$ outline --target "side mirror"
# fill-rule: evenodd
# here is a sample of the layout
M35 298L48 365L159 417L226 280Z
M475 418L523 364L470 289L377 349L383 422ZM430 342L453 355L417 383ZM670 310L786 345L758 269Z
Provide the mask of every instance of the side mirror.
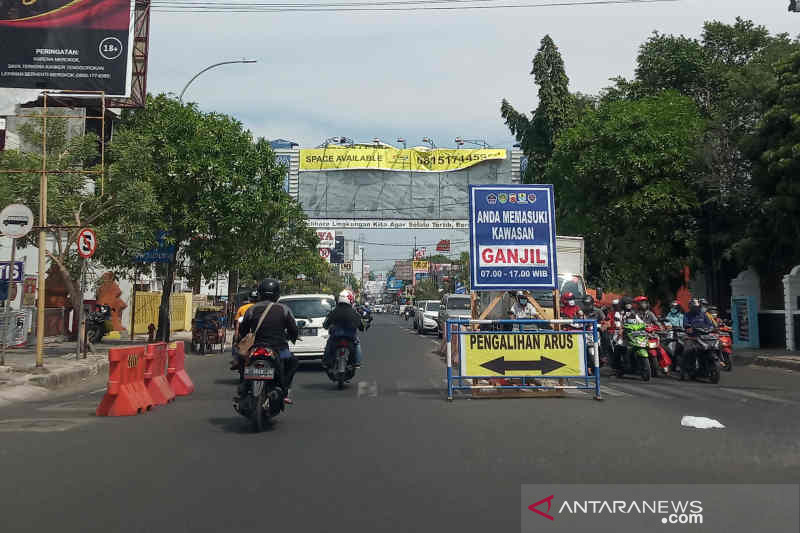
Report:
M602 300L604 296L604 292L602 288L598 287L597 289L596 287L596 299L597 301L601 301Z

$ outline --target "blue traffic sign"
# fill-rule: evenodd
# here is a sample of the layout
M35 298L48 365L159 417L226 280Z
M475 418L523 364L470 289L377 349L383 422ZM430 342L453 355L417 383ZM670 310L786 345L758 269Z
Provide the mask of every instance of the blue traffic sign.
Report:
M557 282L555 210L552 185L533 184L529 185L469 185L470 213L470 273L472 290L484 290L555 289Z

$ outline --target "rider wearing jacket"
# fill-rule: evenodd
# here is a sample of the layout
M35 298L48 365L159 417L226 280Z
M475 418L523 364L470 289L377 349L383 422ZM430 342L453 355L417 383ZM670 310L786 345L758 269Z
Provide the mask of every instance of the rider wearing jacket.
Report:
M649 301L647 297L643 295L635 297L634 302L637 306L636 315L647 325L655 325L659 327L661 326L660 322L654 312L650 308Z
M564 292L561 297L561 304L560 313L563 318L574 319L579 318L580 308L576 303L574 295L572 292Z
M679 305L679 302L676 300L672 302L670 310L666 315L665 319L668 324L674 328L683 328L684 322L684 314Z
M329 333L322 365L327 366L331 363L333 342L335 338L347 338L353 340L355 345L354 364L356 368L360 367L362 359L362 353L359 341L357 335L358 330L364 331L364 324L358 311L355 310L353 306L355 299L353 293L346 289L340 292L336 306L327 316L323 324L323 328L328 329Z
M681 363L681 367L687 369L694 368L696 358L698 353L702 349L694 338L697 334L696 330L713 329L714 325L709 319L701 307L700 301L695 298L690 301L690 307L689 312L685 314L683 325L689 337L685 344Z
M280 282L274 279L266 278L259 284L258 291L259 302L255 304L247 310L239 327L239 337L244 338L249 332L254 332L255 338L253 348L262 347L269 348L279 353L279 359L282 364L278 365L282 385L286 391L286 403L292 403L289 395L291 391L291 384L299 363L289 349L288 341L295 343L300 336L294 316L289 308L277 302L280 295ZM257 332L255 329L262 315L270 307Z

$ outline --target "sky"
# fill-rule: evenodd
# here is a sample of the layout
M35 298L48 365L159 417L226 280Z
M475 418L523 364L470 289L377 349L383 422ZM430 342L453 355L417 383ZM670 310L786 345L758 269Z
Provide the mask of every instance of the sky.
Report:
M595 93L610 85L609 77L633 75L637 50L653 31L698 37L704 21L714 19L732 23L738 15L766 26L772 33L800 34L800 14L787 13L788 0L683 0L657 4L576 6L456 11L361 13L152 13L148 91L178 93L194 74L212 63L239 58L257 59L258 63L227 65L201 75L187 91L184 100L196 102L204 110L232 114L257 136L289 139L311 148L330 137L344 135L361 142L377 137L392 144L400 135L411 145L421 144L422 137L432 137L438 146L453 146L455 136L485 140L493 146L510 147L514 142L498 113L501 99L505 97L520 111L529 111L537 106L536 88L530 75L531 61L543 36L549 34L561 50L572 92ZM408 256L415 236L412 232L384 231L347 232L349 239L363 235L363 241L404 245L400 247L366 245L367 260L375 270L385 270L395 258ZM442 238L465 242L466 232L431 232L416 234L419 241L432 244ZM498 3L542 3L551 0L504 0ZM10 97L0 89L0 105Z

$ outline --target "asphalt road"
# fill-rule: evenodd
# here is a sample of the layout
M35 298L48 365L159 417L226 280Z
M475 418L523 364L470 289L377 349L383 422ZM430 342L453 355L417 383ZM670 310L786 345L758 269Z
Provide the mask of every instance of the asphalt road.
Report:
M46 401L14 405L0 410L0 522L2 531L117 532L284 530L297 532L348 531L519 531L520 485L535 483L733 483L796 482L800 477L800 376L787 371L754 367L734 368L719 384L603 379L606 401L596 402L580 392L567 398L445 401L444 366L435 353L436 337L419 337L396 317L380 316L363 338L365 365L348 388L339 392L314 363L303 366L294 383L295 404L265 433L255 434L231 406L235 383L226 356L190 356L186 365L197 387L194 394L141 416L99 419L92 414L102 395L103 378ZM715 417L728 427L723 430L692 430L679 427L682 415Z

